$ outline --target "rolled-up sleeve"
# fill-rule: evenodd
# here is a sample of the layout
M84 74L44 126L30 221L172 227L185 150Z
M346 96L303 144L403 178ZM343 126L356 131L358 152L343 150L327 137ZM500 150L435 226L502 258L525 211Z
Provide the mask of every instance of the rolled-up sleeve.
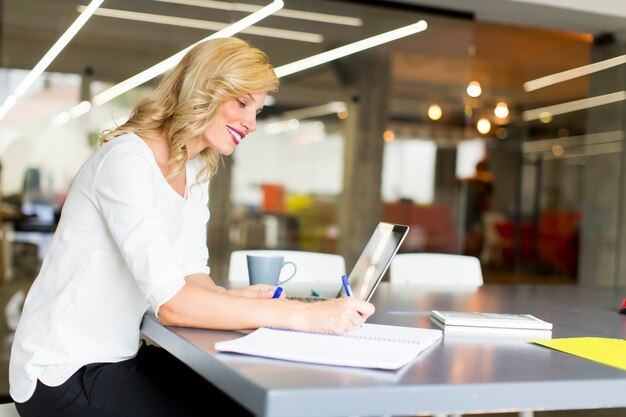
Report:
M184 272L176 258L172 245L167 236L163 215L157 208L156 197L163 178L155 175L154 161L150 161L146 156L136 153L126 153L113 151L107 156L96 173L93 199L101 213L113 238L117 245L141 292L146 295L146 300L154 312L158 313L158 308L177 293L184 285Z

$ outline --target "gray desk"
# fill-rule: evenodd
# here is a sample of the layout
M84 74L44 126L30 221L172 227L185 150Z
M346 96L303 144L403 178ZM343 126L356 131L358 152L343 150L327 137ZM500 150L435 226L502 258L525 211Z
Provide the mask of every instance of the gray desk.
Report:
M142 327L144 333L259 416L273 417L406 415L429 413L493 412L552 409L613 408L626 407L626 372L533 344L517 338L458 336L444 336L443 340L423 353L411 364L397 372L312 365L215 352L213 346L216 341L231 339L241 335L235 332L163 327L153 317L145 316ZM553 338L589 336L626 338L626 316L617 313L626 291L568 286L487 285L474 291L447 292L443 290L393 286L382 282L374 299L377 309L370 322L426 327L432 327L427 314L389 314L391 310L398 311L463 310L533 314L554 324Z

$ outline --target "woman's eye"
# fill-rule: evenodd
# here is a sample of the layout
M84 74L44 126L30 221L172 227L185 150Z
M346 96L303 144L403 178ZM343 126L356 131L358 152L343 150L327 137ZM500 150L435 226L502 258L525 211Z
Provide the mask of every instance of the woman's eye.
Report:
M241 100L237 99L237 102L240 108L245 108L246 106L246 104Z

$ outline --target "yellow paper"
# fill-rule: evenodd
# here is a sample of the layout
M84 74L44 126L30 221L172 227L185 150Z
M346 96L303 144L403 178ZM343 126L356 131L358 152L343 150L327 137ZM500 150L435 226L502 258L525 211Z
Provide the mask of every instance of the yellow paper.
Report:
M532 342L541 345L557 350L584 358L621 369L626 371L626 340L622 339L618 339L591 337L584 337L580 338L566 338L543 340L535 340Z

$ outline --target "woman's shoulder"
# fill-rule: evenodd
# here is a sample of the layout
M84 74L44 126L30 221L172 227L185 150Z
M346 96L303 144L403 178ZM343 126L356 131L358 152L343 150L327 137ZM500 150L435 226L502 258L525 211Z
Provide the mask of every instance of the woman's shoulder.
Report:
M109 170L118 171L123 170L127 174L129 170L146 169L151 172L155 169L154 167L155 163L153 154L148 146L140 137L133 133L126 133L110 140L101 146L94 154L86 164L87 168L92 170L94 175L102 170L111 171Z
M145 142L135 133L129 132L116 137L103 144L100 150L106 153L115 151L144 153L149 152L149 148Z
M116 161L121 159L128 160L132 160L141 159L151 163L154 159L154 155L147 144L140 137L134 133L126 133L110 140L101 146L96 153L97 154L96 159L98 165L103 163Z

